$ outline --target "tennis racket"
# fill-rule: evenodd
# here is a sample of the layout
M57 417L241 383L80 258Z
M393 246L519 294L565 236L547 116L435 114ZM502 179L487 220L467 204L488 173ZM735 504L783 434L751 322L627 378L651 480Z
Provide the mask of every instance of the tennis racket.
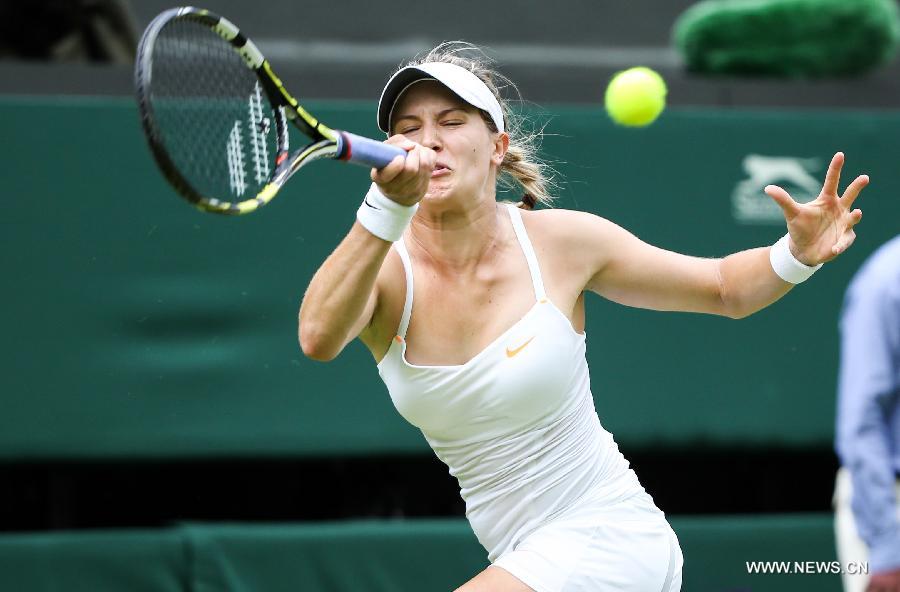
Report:
M178 193L203 211L235 215L250 213L271 201L288 179L303 166L318 159L331 158L380 169L406 151L397 147L328 127L307 112L285 88L255 44L228 20L201 8L184 7L167 10L153 20L143 34L139 44L135 69L136 94L143 129L157 164ZM289 147L288 121L306 135L311 142L291 153Z

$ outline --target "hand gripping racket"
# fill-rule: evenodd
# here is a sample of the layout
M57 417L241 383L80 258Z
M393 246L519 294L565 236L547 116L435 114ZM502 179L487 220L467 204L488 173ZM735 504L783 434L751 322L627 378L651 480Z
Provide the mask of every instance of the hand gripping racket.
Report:
M135 77L137 100L144 131L157 164L178 193L204 211L234 215L250 213L270 201L293 174L304 165L321 158L332 158L379 169L406 152L400 148L328 127L308 113L285 88L255 44L226 19L201 8L183 7L168 10L155 17L141 37L136 60ZM289 148L288 120L312 140L291 154Z

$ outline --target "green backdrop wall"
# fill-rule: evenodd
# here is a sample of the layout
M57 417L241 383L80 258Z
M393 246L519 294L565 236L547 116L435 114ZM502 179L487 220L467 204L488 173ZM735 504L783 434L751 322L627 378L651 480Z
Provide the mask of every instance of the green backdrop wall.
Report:
M312 273L349 228L368 181L365 169L327 162L305 169L272 204L250 217L223 218L197 212L176 197L158 174L140 133L131 100L0 99L2 185L4 194L2 262L6 277L0 309L5 337L0 354L0 458L152 457L425 452L425 440L395 412L367 351L355 343L330 365L305 360L297 344L295 314ZM900 114L671 111L647 130L613 128L597 106L551 106L533 116L550 119L543 149L563 178L560 206L588 210L612 219L655 245L709 258L774 242L785 230L761 190L766 183L781 183L803 200L821 182L829 157L839 149L848 154L844 184L857 173L870 173L872 183L858 203L866 211L855 247L775 305L743 321L631 309L590 297L587 330L594 393L601 419L621 443L632 446L729 444L750 445L829 446L833 430L837 344L836 322L844 287L864 256L900 230L897 169ZM323 120L375 138L374 103L317 103L310 106Z
M313 524L210 525L184 524L167 529L0 535L0 587L4 590L96 592L296 592L336 592L364 590L381 592L453 590L487 566L486 554L463 519L356 521ZM683 587L684 592L797 591L838 592L841 588L835 557L832 516L819 514L705 517L686 516L670 519L685 556ZM781 562L788 573L748 573L747 562Z

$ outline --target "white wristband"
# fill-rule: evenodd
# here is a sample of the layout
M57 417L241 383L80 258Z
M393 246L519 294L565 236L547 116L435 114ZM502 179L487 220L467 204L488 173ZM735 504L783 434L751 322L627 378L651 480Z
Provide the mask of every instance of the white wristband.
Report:
M789 234L786 234L773 245L770 250L770 262L775 273L785 281L794 284L799 284L807 279L820 268L823 267L821 263L815 266L808 266L797 260L790 251L789 244Z
M357 219L361 225L374 235L389 242L395 242L399 240L418 208L418 203L411 206L404 206L383 195L376 184L373 182L357 213Z

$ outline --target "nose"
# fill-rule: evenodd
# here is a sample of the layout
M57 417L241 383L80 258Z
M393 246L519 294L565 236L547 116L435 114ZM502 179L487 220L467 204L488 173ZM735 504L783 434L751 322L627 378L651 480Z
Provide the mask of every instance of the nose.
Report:
M422 135L420 144L435 151L440 151L442 144L440 130L440 126L434 123L428 122L422 126Z

